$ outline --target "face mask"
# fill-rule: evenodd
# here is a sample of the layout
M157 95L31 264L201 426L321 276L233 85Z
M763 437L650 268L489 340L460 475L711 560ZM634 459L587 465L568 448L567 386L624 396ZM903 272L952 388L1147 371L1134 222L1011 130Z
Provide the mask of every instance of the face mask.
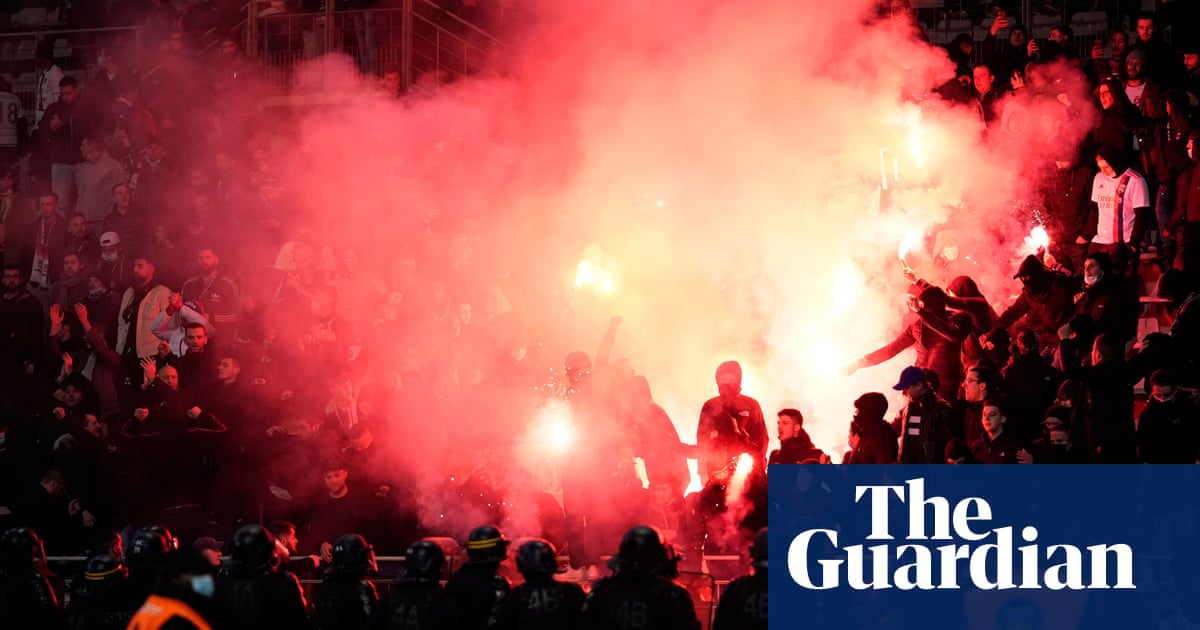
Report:
M212 598L215 592L215 583L212 575L193 576L190 580L192 589L196 594L206 598Z
M1098 275L1085 275L1084 280L1085 284L1090 287L1095 285L1101 277Z
M946 260L951 261L956 260L959 254L959 250L957 246L946 246L942 251L942 255Z
M97 299L103 296L107 293L107 289L103 288L89 290L89 297L93 299Z
M108 253L102 254L102 259L106 262L112 263L117 261L119 257L118 253Z

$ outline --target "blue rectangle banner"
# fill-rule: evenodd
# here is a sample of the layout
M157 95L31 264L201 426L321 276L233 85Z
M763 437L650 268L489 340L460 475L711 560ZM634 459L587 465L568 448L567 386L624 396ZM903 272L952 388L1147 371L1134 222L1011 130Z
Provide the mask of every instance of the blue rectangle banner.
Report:
M1200 468L1193 466L973 466L771 465L769 471L770 628L803 628L810 630L901 628L991 630L1088 630L1200 627Z

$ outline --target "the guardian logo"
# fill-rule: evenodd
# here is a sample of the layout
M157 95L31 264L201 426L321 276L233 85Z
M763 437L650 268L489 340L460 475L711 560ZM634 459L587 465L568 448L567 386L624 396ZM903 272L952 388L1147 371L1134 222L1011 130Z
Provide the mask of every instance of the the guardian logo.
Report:
M952 506L946 497L925 497L925 479L914 479L902 485L860 485L855 487L855 503L869 499L871 522L867 541L889 541L867 546L860 544L841 547L837 529L809 529L794 537L788 548L787 566L792 581L806 589L819 590L834 589L847 585L854 590L953 590L965 587L985 590L1024 589L1073 590L1136 589L1133 579L1134 552L1128 544L1098 544L1082 548L1067 544L1038 545L1038 530L1032 526L1021 527L1020 538L1025 544L1014 548L1014 527L988 528L993 518L990 503L979 497L968 497ZM889 518L892 499L907 507L908 528L899 545ZM932 512L932 535L926 527L927 510ZM819 567L809 567L812 557Z

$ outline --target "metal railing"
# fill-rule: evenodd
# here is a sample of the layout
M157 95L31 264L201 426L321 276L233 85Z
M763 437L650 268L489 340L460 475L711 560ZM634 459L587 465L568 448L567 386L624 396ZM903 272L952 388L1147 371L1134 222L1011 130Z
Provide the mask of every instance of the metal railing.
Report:
M502 41L476 26L426 0L405 0L402 8L370 10L332 11L332 4L324 13L283 13L262 17L247 15L245 34L247 53L258 58L262 65L264 77L274 88L290 87L297 66L302 62L333 52L345 53L354 60L357 71L367 75L374 75L389 71L399 71L402 86L407 88L426 75L448 80L472 74L484 66L492 52L505 47ZM254 2L247 4L247 11L254 11Z
M0 73L13 85L13 91L21 100L26 112L32 112L38 74L35 58L38 49L46 41L52 41L55 61L66 75L82 79L90 65L94 65L101 49L122 38L131 54L130 62L137 66L141 56L141 27L111 27L86 29L62 29L5 33L0 34Z

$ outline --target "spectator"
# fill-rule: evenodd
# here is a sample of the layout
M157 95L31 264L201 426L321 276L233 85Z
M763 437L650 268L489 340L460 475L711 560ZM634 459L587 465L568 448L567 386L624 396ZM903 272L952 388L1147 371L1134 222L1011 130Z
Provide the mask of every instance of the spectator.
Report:
M768 464L806 464L829 463L829 457L814 445L810 437L803 427L803 416L798 410L789 408L781 410L778 414L778 436L782 447L771 453Z
M59 196L52 192L39 196L39 217L29 225L23 238L20 265L29 282L30 290L45 292L58 277L61 267L56 263L61 260L66 248L67 236L66 224L58 213Z
M15 189L16 166L6 169L0 169L0 264L19 264L24 236L30 223L36 219L33 200L25 196Z
M1137 429L1138 461L1145 463L1180 464L1194 464L1200 461L1200 406L1194 398L1178 389L1179 376L1170 370L1159 370L1150 376L1151 389L1149 402L1138 417Z
M111 192L111 209L105 217L103 223L103 232L108 233L115 233L119 237L118 244L122 243L128 248L136 250L143 246L148 245L146 230L147 219L142 209L134 207L131 186L123 181L113 186Z
M81 149L84 160L75 167L74 182L79 195L75 210L85 215L93 231L101 233L101 225L112 207L114 188L125 181L125 174L120 164L105 151L103 139L95 135L84 140Z
M881 393L873 392L861 395L854 403L855 411L854 419L851 423L848 440L851 450L843 459L843 463L866 464L886 464L895 463L898 458L898 445L896 432L884 419L888 406L887 398Z
M892 424L892 429L900 436L899 463L940 463L948 440L960 435L960 429L954 425L950 408L929 385L925 372L918 367L910 366L903 370L897 383L892 389L903 392L907 404Z

